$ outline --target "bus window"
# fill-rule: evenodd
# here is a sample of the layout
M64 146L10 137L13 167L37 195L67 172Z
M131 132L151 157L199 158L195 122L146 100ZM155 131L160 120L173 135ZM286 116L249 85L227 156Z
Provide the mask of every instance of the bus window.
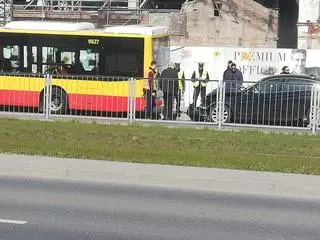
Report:
M98 74L99 55L99 53L91 49L87 49L85 50L80 50L80 61L83 67L87 74Z
M38 68L37 59L38 55L37 48L36 46L32 46L31 51L32 49L32 56L31 69L32 73L38 73Z
M0 71L5 72L12 72L12 65L10 59L9 61L10 55L8 58L8 54L6 57L5 55L5 51L6 49L1 46L0 49Z
M138 77L143 77L143 70L144 44L143 39L118 39L112 38L114 39L106 39L105 44L105 48L103 53L104 55L104 63L103 74L107 76L115 76Z
M165 69L170 60L170 44L169 37L163 37L161 38L154 38L153 41L153 59L156 60L157 63L159 67L160 72L161 71Z
M75 58L75 52L68 52L62 51L61 54L61 62L62 64L71 65L73 62L74 64Z
M17 45L8 45L4 48L3 49L3 55L5 63L5 65L3 69L1 69L5 72L15 72L18 70L19 66L20 57L19 54L19 46Z
M28 65L28 61L27 56L28 58L27 54L24 54L23 55L23 72L27 72ZM28 52L27 51L27 46L23 46L23 49L24 53Z
M57 61L57 57L58 49L53 47L42 47L42 72L45 73L51 73L56 69Z
M138 53L136 52L131 51L127 51L125 52L115 52L111 53L108 55L106 55L105 62L105 67L106 75L109 76L130 76L134 77L141 76L141 70L139 74L139 60L137 59Z

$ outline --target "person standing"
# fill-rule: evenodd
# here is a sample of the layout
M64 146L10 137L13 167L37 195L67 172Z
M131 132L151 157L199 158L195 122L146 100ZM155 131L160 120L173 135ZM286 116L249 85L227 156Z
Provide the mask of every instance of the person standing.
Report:
M237 68L235 63L232 63L231 66L231 72L227 74L226 80L225 81L226 85L225 86L226 90L224 91L228 92L232 92L236 91L236 92L240 89L243 84L243 76L242 72L238 69Z
M164 95L164 110L163 112L164 118L162 119L167 120L173 120L173 110L174 98L175 100L178 94L179 85L178 80L178 73L176 69L175 70L173 65L170 65L167 69L163 70L160 77L160 88L162 91Z
M146 102L146 118L150 119L151 117L152 119L152 115L156 94L155 83L155 79L157 72L157 65L156 61L152 61L150 66L149 69L148 77L144 82L144 91Z
M229 80L227 79L230 78L232 70L231 71L231 66L233 62L230 60L229 59L227 69L225 70L223 76L223 80L225 81Z
M206 90L207 84L209 80L209 76L208 72L204 69L204 63L200 62L199 64L198 62L198 69L194 71L191 78L193 83L194 88L193 101L193 108L195 108L200 93L201 99L201 104L204 105L205 103L206 94Z
M176 107L177 117L180 118L181 116L182 111L181 110L181 103L182 97L185 91L185 76L184 71L181 71L180 64L181 63L175 63L175 65L174 69L177 71L178 75L178 92L176 96Z

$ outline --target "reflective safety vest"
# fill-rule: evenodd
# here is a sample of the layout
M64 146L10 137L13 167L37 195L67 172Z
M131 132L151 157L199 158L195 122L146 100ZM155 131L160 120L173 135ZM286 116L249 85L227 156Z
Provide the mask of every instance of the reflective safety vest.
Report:
M183 83L184 79L182 79L184 74L184 72L178 72L179 87L179 90L183 90Z
M195 79L193 83L194 88L195 87L198 87L200 83L202 87L206 87L207 86L207 82L208 80L206 79L207 75L207 71L203 71L201 78L200 75L199 71L196 71L195 74Z

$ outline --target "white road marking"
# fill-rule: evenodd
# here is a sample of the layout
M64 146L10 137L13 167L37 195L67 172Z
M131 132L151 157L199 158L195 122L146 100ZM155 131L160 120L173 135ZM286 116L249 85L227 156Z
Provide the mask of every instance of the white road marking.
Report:
M0 223L14 224L21 225L25 224L28 222L26 221L13 220L5 219L0 219Z

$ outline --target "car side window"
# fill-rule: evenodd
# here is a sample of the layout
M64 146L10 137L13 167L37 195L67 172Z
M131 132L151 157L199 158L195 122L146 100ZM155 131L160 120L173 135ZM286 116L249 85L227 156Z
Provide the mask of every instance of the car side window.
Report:
M283 87L283 83L281 78L274 78L267 81L262 82L257 84L256 87L255 92L258 93L264 94L269 93L278 93L282 91Z
M312 82L307 79L287 78L289 79L285 79L284 84L284 91L287 92L296 92L307 91L311 91L313 86Z

